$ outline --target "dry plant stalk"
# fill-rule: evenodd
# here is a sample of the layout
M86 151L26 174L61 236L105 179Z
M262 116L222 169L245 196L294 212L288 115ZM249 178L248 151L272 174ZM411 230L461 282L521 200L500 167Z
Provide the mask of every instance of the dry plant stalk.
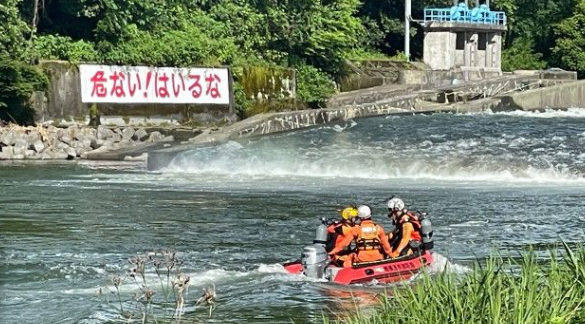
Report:
M157 323L156 315L162 312L162 316L170 319L170 323L180 323L187 303L188 290L191 278L182 274L180 268L183 263L178 257L177 253L173 251L162 250L157 252L150 252L127 259L130 267L125 276L112 276L111 281L112 288L105 289L99 288L98 296L105 296L104 291L108 291L118 296L119 307L118 311L123 318L128 321L138 320L145 324L151 317ZM209 317L211 315L217 299L214 284L213 287L204 288L201 297L196 301L196 305L203 304L209 307ZM131 278L138 288L138 292L133 297L126 301L122 300L121 287L125 278ZM174 313L170 314L170 307L166 308L170 300L174 300ZM155 280L147 279L147 274L155 274L159 281L158 285ZM155 296L163 295L159 302L155 301ZM134 303L133 307L127 304L124 312L124 303ZM157 295L157 290L163 293Z

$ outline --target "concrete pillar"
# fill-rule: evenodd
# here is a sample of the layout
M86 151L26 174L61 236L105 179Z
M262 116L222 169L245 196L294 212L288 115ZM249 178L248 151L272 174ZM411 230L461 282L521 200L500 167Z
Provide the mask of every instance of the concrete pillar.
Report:
M405 0L405 26L404 51L405 55L408 61L410 61L410 29L411 7L411 0Z

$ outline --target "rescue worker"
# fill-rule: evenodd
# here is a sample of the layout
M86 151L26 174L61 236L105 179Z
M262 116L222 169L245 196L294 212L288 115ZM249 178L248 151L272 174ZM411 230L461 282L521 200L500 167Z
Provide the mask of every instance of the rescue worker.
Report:
M337 221L331 224L326 228L329 235L326 249L328 252L339 246L342 241L348 236L352 236L352 229L355 225L355 218L359 215L355 206L350 206L340 211L341 221ZM350 248L347 247L342 249L336 254L332 256L332 262L341 267L343 263L352 252Z
M387 202L389 214L388 215L395 227L394 231L388 236L392 247L392 251L389 255L392 259L400 256L411 255L419 249L422 243L421 228L421 223L419 218L416 214L405 209L405 204L403 200L398 198L392 198Z
M350 245L353 240L355 240L356 246L356 252L351 254L344 262L343 266L349 268L355 263L381 261L385 258L384 252L388 255L392 252L389 244L388 239L382 227L374 223L371 217L371 210L369 206L362 205L358 209L358 216L362 223L352 228L352 235L347 236L341 243L328 254L335 255L344 248Z

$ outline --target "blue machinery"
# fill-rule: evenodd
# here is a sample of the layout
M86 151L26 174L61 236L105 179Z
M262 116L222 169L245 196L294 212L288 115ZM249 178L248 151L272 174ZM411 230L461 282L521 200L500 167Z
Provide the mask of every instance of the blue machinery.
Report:
M464 3L460 3L458 6L454 6L450 8L426 8L424 11L424 23L431 22L448 22L471 23L497 25L506 25L507 21L505 12L491 11L488 6L484 4L478 7L471 9Z

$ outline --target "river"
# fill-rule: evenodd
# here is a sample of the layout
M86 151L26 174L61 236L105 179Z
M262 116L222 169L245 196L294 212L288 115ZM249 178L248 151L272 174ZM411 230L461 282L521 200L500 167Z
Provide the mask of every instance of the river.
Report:
M113 275L125 273L129 268L128 258L140 253L163 249L175 250L183 261L182 272L191 277L188 301L197 300L203 287L216 286L218 302L210 318L206 308L188 305L185 317L197 323L320 323L323 315L335 316L350 311L354 307L348 290L284 274L278 263L298 258L303 246L312 240L319 217L336 217L336 209L352 202L372 205L375 219L389 230L383 201L394 194L404 199L412 209L427 210L435 226L436 251L443 266L448 258L454 272L459 271L496 250L510 255L529 245L542 253L562 239L570 243L584 241L585 153L585 108L558 112L518 112L506 113L409 115L368 118L246 141L181 154L169 167L159 172L148 172L142 163L0 163L0 323L104 323L116 320L116 302L107 303L95 293L110 282ZM122 284L124 293L130 294L136 285L126 280ZM366 297L360 299L367 303L368 288L356 288Z

